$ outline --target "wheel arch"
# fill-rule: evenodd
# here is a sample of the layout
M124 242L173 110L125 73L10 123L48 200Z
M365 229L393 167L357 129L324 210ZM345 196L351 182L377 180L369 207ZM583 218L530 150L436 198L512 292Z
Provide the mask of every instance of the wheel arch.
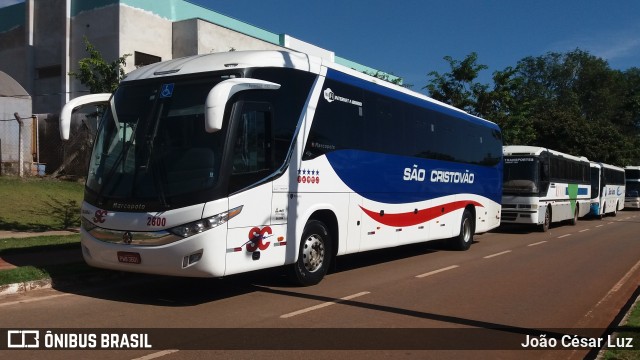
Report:
M312 213L307 220L307 222L314 220L322 222L326 226L330 236L332 245L332 260L337 254L340 241L339 236L339 229L338 218L332 210L328 209L320 209L322 210L317 210Z
M467 204L465 208L465 210L469 210L471 212L472 218L472 230L474 234L476 230L477 215L476 208L477 207L472 204Z

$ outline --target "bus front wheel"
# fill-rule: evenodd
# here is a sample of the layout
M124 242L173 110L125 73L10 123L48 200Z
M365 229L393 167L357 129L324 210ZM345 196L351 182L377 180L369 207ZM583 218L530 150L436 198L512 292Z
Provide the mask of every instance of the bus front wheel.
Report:
M543 232L545 232L549 230L549 228L551 221L551 213L548 205L545 210L545 213L543 222L540 226L540 230Z
M317 284L321 281L328 271L332 251L331 244L331 238L326 226L322 222L315 220L311 220L305 226L302 236L299 249L298 260L291 266L290 275L291 280L297 284L303 286L309 286Z

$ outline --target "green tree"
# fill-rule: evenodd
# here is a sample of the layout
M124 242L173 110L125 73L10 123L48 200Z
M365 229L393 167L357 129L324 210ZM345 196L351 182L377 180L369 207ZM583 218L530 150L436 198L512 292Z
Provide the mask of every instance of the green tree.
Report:
M475 82L480 71L487 69L487 65L477 64L477 54L473 52L460 61L455 60L450 56L445 56L443 59L448 62L451 70L447 73L441 74L435 71L433 71L428 74L431 78L428 83L423 89L427 89L431 97L435 99L446 103L458 108L477 115L476 110L479 97L483 98L489 86Z
M533 145L544 146L568 153L585 156L594 161L601 161L617 165L626 165L638 158L639 153L637 147L638 129L633 119L638 117L637 109L632 108L634 91L630 87L624 73L611 69L606 61L581 50L577 49L566 53L549 53L543 56L524 58L518 62L514 76L522 84L514 93L514 98L519 99L517 112L527 114L537 135Z
M517 71L515 68L509 67L504 70L494 72L493 77L494 84L492 91L486 91L479 95L475 108L477 115L497 123L502 128L503 142L506 145L529 144L534 142L536 138L536 133L530 118L529 110L526 99L517 96L518 92L522 85L522 78L516 77Z
M398 77L391 73L386 73L378 71L374 73L366 71L363 71L364 74L383 80L391 83L397 85L402 86L408 88L412 87L412 85L407 85L403 84L403 79L400 77Z
M523 58L514 66L493 73L493 86L479 84L476 80L479 72L488 67L477 64L477 55L473 52L460 62L448 56L444 58L450 64L451 72L443 74L432 72L428 74L433 77L426 87L432 97L499 124L502 128L504 144L536 145L586 157L591 160L620 165L640 164L640 69L632 68L624 72L611 69L606 61L579 49L563 53L551 52L541 56Z
M126 58L132 54L126 54L111 62L110 63L104 60L100 52L84 37L85 49L89 56L80 60L78 72L69 72L69 75L79 80L84 85L89 88L90 93L110 93L114 91L125 74L124 69L126 65Z

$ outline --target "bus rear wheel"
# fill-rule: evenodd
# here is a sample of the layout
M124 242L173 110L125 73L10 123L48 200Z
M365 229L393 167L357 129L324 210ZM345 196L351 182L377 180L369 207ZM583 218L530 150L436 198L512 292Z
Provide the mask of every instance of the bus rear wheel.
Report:
M459 235L451 239L450 238L451 247L456 250L462 250L460 251L468 250L473 242L474 230L473 218L472 213L469 209L465 209L462 216Z
M573 217L570 221L570 224L573 225L577 225L578 220L578 216L579 208L577 204L576 204L574 212L574 216Z
M331 238L326 226L322 222L315 220L311 220L305 225L300 244L298 259L295 263L291 265L289 276L292 281L297 284L303 286L311 286L319 283L327 273L329 267L332 251L332 247Z

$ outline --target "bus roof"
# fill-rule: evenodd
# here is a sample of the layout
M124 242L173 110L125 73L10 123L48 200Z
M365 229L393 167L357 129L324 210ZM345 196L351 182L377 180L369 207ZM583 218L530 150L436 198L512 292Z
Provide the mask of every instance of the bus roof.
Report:
M542 147L533 146L517 145L509 145L507 146L503 146L503 155L506 156L522 155L537 156L541 155L542 153L546 151L552 154L574 160L581 161L590 162L586 157L579 157L550 149Z
M332 62L328 60L298 52L267 50L252 50L250 51L238 51L204 54L164 61L148 65L135 70L126 75L122 82L135 80L216 71L254 67L275 67L290 68L327 76L327 72L332 73L337 80L361 87L370 87L375 91L406 101L413 102L420 106L425 106L437 108L474 122L481 122L486 125L499 129L495 123L468 113L462 110L419 93Z
M590 161L592 167L598 166L596 167L606 168L622 172L626 169L624 169L620 167L604 163L592 161Z

